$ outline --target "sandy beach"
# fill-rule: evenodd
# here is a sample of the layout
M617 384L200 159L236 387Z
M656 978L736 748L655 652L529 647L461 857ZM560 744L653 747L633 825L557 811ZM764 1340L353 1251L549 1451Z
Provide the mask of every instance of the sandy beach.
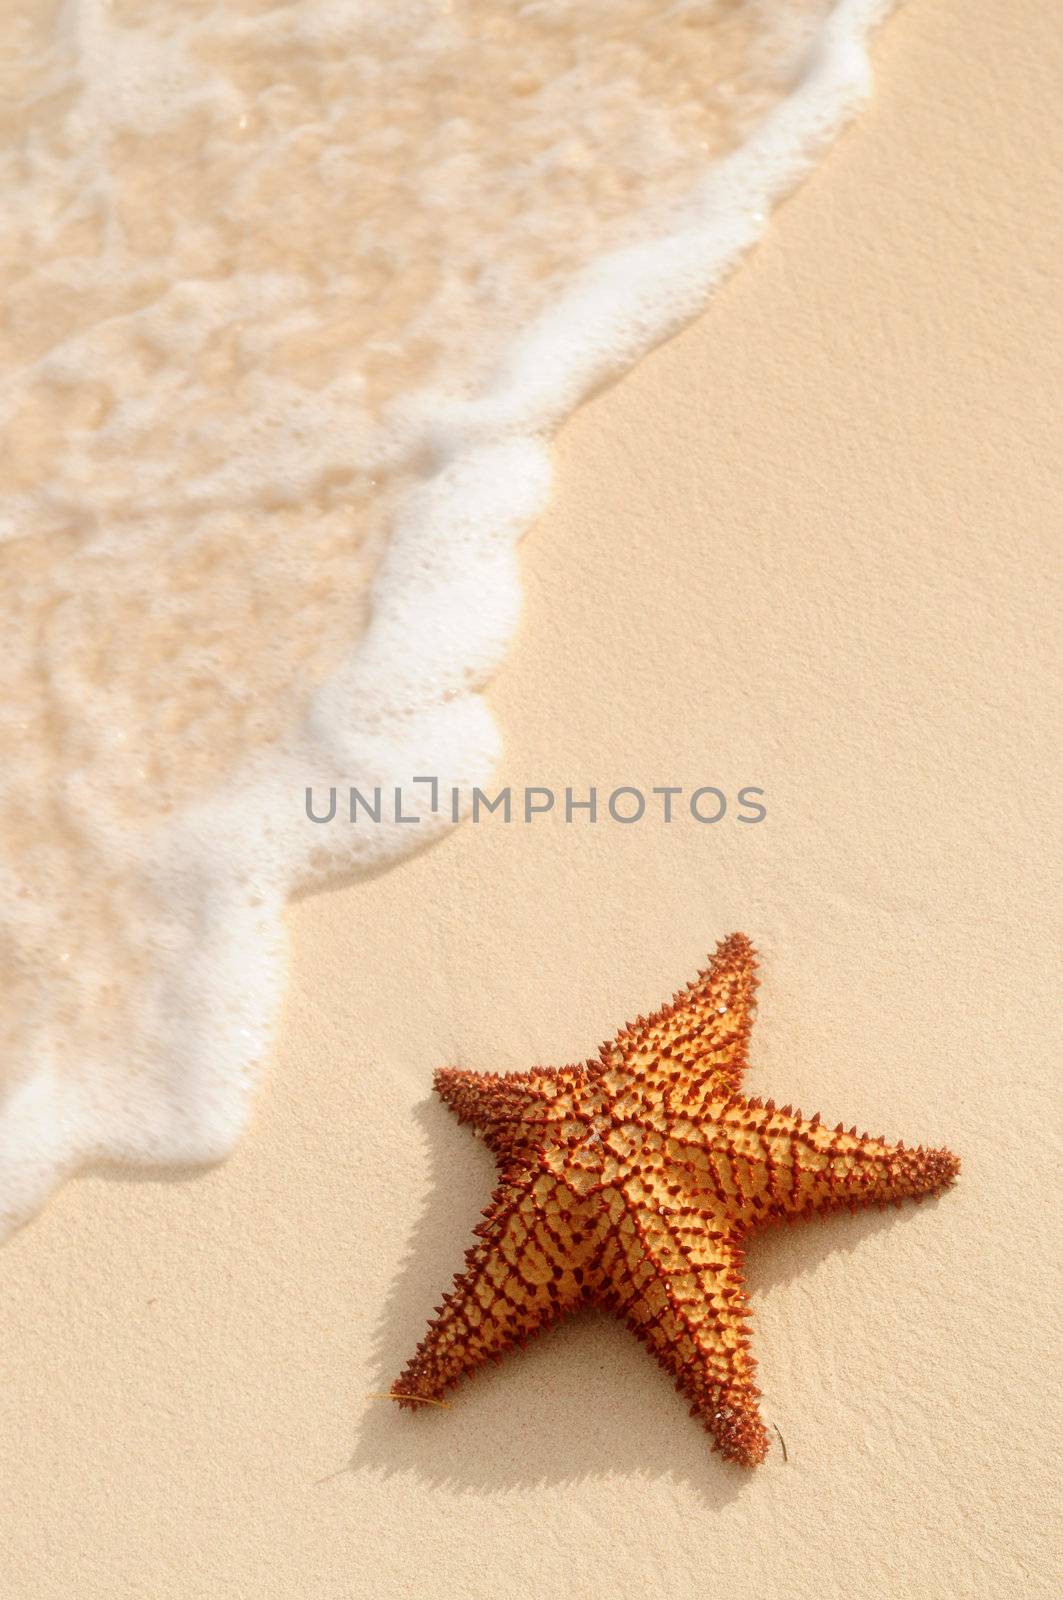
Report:
M292 971L281 1033L249 1136L220 1168L162 1178L112 1172L77 1178L5 1246L0 1264L0 1592L14 1600L315 1600L522 1596L1031 1600L1056 1593L1060 1326L1052 1279L1059 1234L1055 853L1058 704L1052 692L1058 621L1058 154L1051 137L1059 20L1048 0L909 0L875 42L875 97L695 324L581 409L559 437L554 502L521 547L526 606L517 643L488 695L505 737L499 787L764 790L763 822L640 821L482 818L387 872L299 900L289 911ZM409 1416L382 1400L457 1267L493 1181L491 1157L429 1092L440 1064L499 1071L582 1060L628 1018L662 1003L733 928L761 951L760 1005L750 1051L749 1090L909 1143L950 1146L964 1163L958 1186L935 1202L761 1234L748 1256L764 1419L786 1441L753 1473L721 1462L665 1376L618 1321L579 1316L454 1392L452 1408Z

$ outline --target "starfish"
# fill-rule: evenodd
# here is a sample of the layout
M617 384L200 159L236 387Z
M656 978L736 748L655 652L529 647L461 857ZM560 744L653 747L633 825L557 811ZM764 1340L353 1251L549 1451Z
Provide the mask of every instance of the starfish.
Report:
M756 957L748 938L736 933L720 943L710 966L661 1010L626 1026L585 1064L502 1075L451 1069L437 1071L434 1086L463 1122L471 1122L498 1158L499 1182L475 1232L479 1238L390 1395L407 1408L436 1403L455 1381L582 1306L602 1306L621 1316L671 1375L724 1457L747 1467L763 1461L769 1440L759 1413L748 1334L749 1302L742 1280L745 1236L763 1224L935 1194L951 1185L960 1164L951 1152L893 1145L739 1092L755 1003Z

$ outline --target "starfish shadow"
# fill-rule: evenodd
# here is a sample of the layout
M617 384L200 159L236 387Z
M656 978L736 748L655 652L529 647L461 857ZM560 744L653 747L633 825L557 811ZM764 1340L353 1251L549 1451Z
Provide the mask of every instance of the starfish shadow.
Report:
M708 1434L692 1420L669 1378L618 1319L590 1310L571 1317L529 1344L467 1378L451 1392L449 1409L424 1409L412 1415L383 1400L367 1399L356 1445L347 1470L395 1476L411 1473L437 1489L469 1494L546 1484L567 1485L594 1478L669 1479L691 1485L710 1509L719 1509L752 1487L756 1475L726 1462L712 1450ZM496 1176L493 1157L433 1099L422 1103L414 1113L429 1143L432 1165L426 1206L409 1254L396 1279L378 1327L374 1389L384 1395L423 1334L425 1323L456 1270ZM772 1228L750 1240L746 1274L755 1299L840 1248L853 1249L870 1234L893 1224L893 1210L828 1220L820 1227ZM782 1467L782 1454L776 1447L765 1470Z

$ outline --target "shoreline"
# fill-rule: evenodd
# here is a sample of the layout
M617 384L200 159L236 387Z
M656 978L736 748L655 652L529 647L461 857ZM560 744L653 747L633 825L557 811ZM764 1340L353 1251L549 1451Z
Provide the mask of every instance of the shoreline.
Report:
M490 788L535 786L560 773L578 796L613 772L645 791L688 774L752 775L768 796L764 827L575 826L555 809L529 825L462 827L380 875L295 900L286 917L292 964L279 1041L240 1148L207 1173L79 1176L3 1249L0 1414L9 1505L0 1580L20 1600L405 1595L491 1600L501 1590L639 1597L726 1589L732 1600L786 1593L1049 1595L1056 1483L1041 1446L1056 1425L1042 1373L1060 1353L1034 1336L1054 1323L1044 1268L1062 1220L1043 1125L1056 1080L1048 809L1030 798L1029 776L1052 760L1050 567L1061 498L1051 462L1057 305L1048 226L1057 185L1040 111L1052 94L1049 8L909 0L875 42L876 96L694 325L580 409L554 444L555 499L520 549L525 599L518 637L487 697L505 742ZM452 1408L413 1417L367 1399L402 1369L492 1187L491 1158L430 1092L437 1066L503 1071L584 1059L627 1017L656 1007L738 926L762 952L748 1087L878 1132L959 1152L962 1181L939 1202L757 1237L748 1254L764 1420L787 1440L751 1478L720 1462L663 1375L618 1322L581 1315L454 1393Z

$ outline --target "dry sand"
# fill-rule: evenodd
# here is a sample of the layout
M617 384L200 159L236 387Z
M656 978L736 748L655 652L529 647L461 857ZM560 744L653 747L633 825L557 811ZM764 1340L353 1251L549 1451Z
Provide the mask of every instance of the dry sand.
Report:
M561 437L555 506L524 546L528 604L519 643L494 689L509 783L763 786L770 810L764 825L480 823L380 878L299 903L292 911L293 974L279 1047L250 1137L222 1169L166 1182L92 1176L70 1185L0 1258L0 1429L4 1500L0 1592L11 1600L399 1596L1031 1597L1051 1594L1060 1343L1051 1280L1059 1231L1052 862L1051 543L1063 508L1052 468L1053 370L1060 346L1051 213L1059 204L1048 130L1058 18L1050 0L911 0L877 43L875 104L792 202L702 321L581 412ZM724 1465L641 1346L603 1315L577 1319L468 1385L450 1410L410 1416L364 1397L393 1378L460 1257L491 1180L488 1155L428 1095L432 1067L447 1062L498 1070L581 1058L627 1016L658 1003L736 926L755 938L764 962L749 1088L899 1139L949 1144L964 1157L960 1186L937 1203L763 1235L749 1250L764 1412L788 1441L753 1475Z

